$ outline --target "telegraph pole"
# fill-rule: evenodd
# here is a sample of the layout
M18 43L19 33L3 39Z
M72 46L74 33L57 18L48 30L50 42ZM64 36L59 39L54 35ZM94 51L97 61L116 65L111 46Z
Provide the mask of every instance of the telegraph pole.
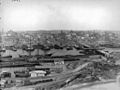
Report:
M31 48L32 50L31 45L32 47L31 38L31 34L30 37L30 57L31 55Z

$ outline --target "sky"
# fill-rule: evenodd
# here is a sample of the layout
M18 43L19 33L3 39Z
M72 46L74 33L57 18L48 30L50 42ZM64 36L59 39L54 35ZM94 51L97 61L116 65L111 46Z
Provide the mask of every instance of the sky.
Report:
M1 3L0 8L0 18L1 16L0 23L0 27L1 31L3 29L6 31L10 30L17 31L22 31L44 30L120 30L120 0L20 0L20 2L16 0L0 0Z

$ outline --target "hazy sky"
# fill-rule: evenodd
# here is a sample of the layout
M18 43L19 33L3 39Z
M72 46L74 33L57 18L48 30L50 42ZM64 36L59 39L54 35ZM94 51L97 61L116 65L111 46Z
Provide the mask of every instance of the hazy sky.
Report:
M12 0L1 0L1 4L0 11L1 20L0 22L1 26L0 28L2 28L5 30L13 30L17 31L24 30L67 30L120 30L120 0L20 0L20 2L19 2Z

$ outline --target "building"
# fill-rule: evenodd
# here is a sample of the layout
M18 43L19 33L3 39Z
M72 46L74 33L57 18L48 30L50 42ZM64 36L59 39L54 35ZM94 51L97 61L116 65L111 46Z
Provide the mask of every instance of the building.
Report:
M36 70L38 71L31 71L30 73L31 77L36 77L41 76L45 76L46 72L47 71L40 70Z

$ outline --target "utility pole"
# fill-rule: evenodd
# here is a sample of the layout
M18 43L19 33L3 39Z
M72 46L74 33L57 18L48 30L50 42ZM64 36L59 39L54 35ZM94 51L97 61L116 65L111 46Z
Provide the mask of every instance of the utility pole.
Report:
M37 44L39 48L39 40L39 38L40 40L39 36L37 39ZM39 49L38 47L37 50L37 54L39 57Z
M32 50L31 45L31 34L30 36L30 48L29 55L31 58L31 48Z

